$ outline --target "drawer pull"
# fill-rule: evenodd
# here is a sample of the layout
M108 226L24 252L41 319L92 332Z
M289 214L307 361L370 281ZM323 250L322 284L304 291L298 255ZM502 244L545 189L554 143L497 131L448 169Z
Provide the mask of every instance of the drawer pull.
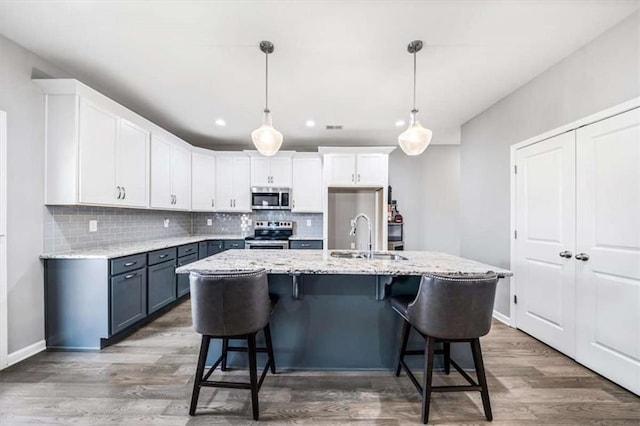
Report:
M137 264L137 261L132 261L134 262L128 262L124 264L125 267L129 267L134 265Z
M124 279L126 279L127 280L132 278L136 276L137 274L138 273L135 273L131 274L125 275Z
M168 257L168 254L163 254L158 256L160 257L158 258L162 259Z
M185 252L189 252L193 251L193 248L188 248L190 249L186 249Z
M303 243L302 242L301 247L310 247L310 244L307 244Z

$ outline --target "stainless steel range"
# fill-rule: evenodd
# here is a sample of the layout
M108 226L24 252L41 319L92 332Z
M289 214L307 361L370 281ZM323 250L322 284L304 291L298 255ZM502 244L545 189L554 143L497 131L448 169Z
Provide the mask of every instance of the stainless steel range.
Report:
M293 226L292 222L286 221L256 221L254 231L254 236L246 237L245 240L245 249L289 249L289 237L293 235Z

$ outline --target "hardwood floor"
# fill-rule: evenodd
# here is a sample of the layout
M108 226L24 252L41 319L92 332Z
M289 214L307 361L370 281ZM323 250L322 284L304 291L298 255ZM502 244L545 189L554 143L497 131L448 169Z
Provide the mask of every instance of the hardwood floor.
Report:
M52 424L67 425L162 425L251 424L249 391L220 389L202 389L197 416L190 418L187 413L200 338L191 330L190 305L187 301L120 343L97 353L63 352L45 352L0 372L0 425ZM586 424L609 425L640 424L640 398L611 383L529 336L496 322L491 332L482 342L494 415L493 425ZM406 375L396 379L391 372L286 372L267 376L260 394L260 417L262 423L332 425L352 424L371 425L393 425L418 424L420 420L420 399ZM433 395L431 420L433 424L484 424L479 392ZM463 382L454 373L448 378L437 372L434 384ZM226 379L246 380L246 371L225 373Z

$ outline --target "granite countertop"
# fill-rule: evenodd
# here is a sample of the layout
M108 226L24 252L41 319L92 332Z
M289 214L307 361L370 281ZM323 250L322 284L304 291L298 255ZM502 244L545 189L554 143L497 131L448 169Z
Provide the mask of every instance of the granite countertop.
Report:
M146 241L111 245L95 248L80 249L57 253L45 253L40 256L41 259L105 259L116 258L171 247L194 243L209 240L228 240L243 239L246 237L239 234L226 235L210 234L212 235L205 235L182 237L177 237Z
M331 251L325 250L229 250L181 267L176 270L177 274L195 272L204 273L237 272L252 271L258 269L266 269L267 273L278 274L342 274L365 275L421 275L425 273L484 273L490 271L495 272L502 276L512 276L511 271L444 253L421 251L413 251L391 252L403 256L408 260L378 260L342 258L337 258L330 256Z

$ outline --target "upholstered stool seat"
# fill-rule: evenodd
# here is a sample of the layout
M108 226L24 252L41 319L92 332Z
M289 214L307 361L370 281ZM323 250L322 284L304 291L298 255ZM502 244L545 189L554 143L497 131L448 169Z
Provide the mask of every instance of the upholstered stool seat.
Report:
M275 374L275 364L269 324L269 319L277 301L277 297L271 298L268 292L267 273L263 270L253 272L207 275L190 273L190 282L193 328L202 338L189 413L194 416L201 387L224 387L251 390L252 407L254 421L259 419L258 393L268 370ZM225 371L227 362L228 352L240 352L247 352L248 358L250 383L243 383L207 380L219 365ZM222 353L205 375L204 371L211 338L222 339ZM256 352L267 352L268 359L259 380L257 376ZM266 348L256 348L256 334L262 330L265 334ZM229 347L229 339L246 339L247 347Z
M403 367L422 397L422 420L426 425L429 415L431 392L477 391L481 393L483 406L487 420L492 420L492 415L479 338L489 332L491 325L495 294L498 276L493 273L474 275L423 275L417 296L393 296L390 301L392 307L403 319L402 333L396 376L399 376ZM432 377L435 354L443 354L445 373L449 374L451 365L471 384L468 386L432 386ZM450 342L470 342L476 372L477 382L450 358ZM425 359L424 376L422 386L404 362L405 355L423 355ZM406 349L410 332L413 327L425 340L425 351L410 350ZM442 343L442 349L434 348L438 343Z

